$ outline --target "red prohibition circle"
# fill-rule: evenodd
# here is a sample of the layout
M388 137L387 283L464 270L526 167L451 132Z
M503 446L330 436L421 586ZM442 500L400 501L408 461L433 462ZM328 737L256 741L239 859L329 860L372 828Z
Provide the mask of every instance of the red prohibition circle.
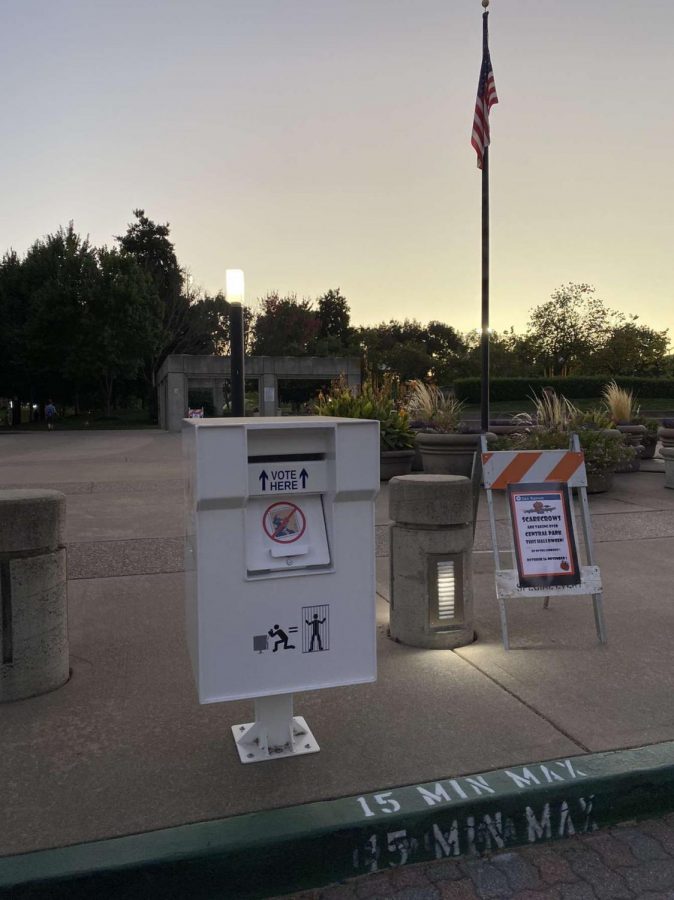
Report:
M288 501L282 501L271 504L265 511L262 520L263 528L268 537L275 542L282 544L289 544L294 542L301 538L306 529L306 518L300 507ZM296 535L287 540L281 538L278 533L288 521L293 514L297 514L301 523L301 528ZM267 521L269 514L277 507L284 507L290 510L289 514L282 519L279 527L272 531L267 527Z

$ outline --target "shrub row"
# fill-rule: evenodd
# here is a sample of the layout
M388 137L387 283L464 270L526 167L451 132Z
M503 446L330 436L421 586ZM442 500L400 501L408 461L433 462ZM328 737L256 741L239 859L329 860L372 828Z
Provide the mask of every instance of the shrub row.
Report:
M500 377L490 379L490 400L494 402L501 401L519 401L528 399L534 392L539 395L544 387L551 386L559 393L570 399L591 399L600 397L603 387L610 381L614 379L619 386L632 391L637 399L654 398L674 398L674 379L646 378L623 376L598 375L592 376L510 378ZM479 403L481 398L481 379L476 377L456 379L454 390L458 398L469 403Z

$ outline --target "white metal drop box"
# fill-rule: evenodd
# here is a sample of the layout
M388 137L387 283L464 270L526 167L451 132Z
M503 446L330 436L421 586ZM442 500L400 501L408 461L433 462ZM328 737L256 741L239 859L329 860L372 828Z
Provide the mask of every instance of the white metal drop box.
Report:
M184 419L183 444L186 466L186 619L188 644L201 703L260 697L372 681L376 679L374 501L379 489L379 429L376 421L322 417Z

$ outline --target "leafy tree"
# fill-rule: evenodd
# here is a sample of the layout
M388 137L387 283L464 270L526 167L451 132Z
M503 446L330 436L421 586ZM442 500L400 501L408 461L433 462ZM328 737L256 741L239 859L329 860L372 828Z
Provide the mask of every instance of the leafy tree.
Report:
M587 284L569 283L561 287L551 295L551 299L537 307L531 313L529 323L529 337L538 350L546 375L566 375L579 368L587 358L602 348L608 339L612 327L621 322L624 317L606 307L601 299L595 296L595 289Z
M431 375L436 384L443 385L449 385L461 372L465 364L468 346L464 337L451 326L436 320L429 322L426 331L426 350L432 361L431 370Z
M132 256L122 254L118 251L103 248L97 252L98 278L86 303L82 325L86 333L87 345L85 360L89 372L97 378L101 387L106 414L111 415L114 389L118 381L135 377L156 342L159 323L156 317L156 304L153 286L148 275L143 271Z
M189 299L183 294L183 274L179 266L173 243L169 240L170 224L157 224L146 216L144 209L137 209L132 212L136 218L135 222L130 223L125 234L116 237L122 253L133 257L151 281L156 304L155 314L159 326L155 331L155 341L145 360L144 369L150 407L154 412L156 374L163 361L172 353L189 352L190 326Z
M91 379L87 363L88 337L87 329L83 325L88 300L96 283L98 273L95 249L77 234L71 221L68 227L35 242L28 252L22 266L23 284L27 299L26 344L26 362L35 380L39 381L48 394L55 393L54 386L61 384L77 397L81 388L86 388Z
M317 313L319 324L318 339L316 343L316 355L336 355L359 352L355 331L350 324L350 310L346 299L338 288L331 289L317 300Z
M604 345L591 360L591 368L598 373L607 373L615 375L631 375L656 376L663 373L668 346L668 330L658 332L646 326L637 324L637 316L612 328Z
M277 292L271 292L262 299L259 311L254 321L254 336L252 344L252 352L256 355L280 356L284 355L299 356L312 355L315 351L315 343L320 327L320 321L309 300L298 301L294 294L281 298Z
M494 377L511 377L544 374L538 361L540 351L534 339L529 335L517 335L513 328L501 333L495 332L490 333L489 350L490 375ZM482 354L479 331L465 336L468 349L464 366L458 369L460 377L473 376L481 376Z
M503 369L498 373L505 376L533 376L545 373L541 359L541 349L535 337L529 334L517 335L512 328L501 337L506 345Z
M3 348L0 354L0 396L20 399L30 394L31 390L30 370L26 364L28 307L21 261L15 251L8 251L0 263L0 332L2 336Z
M417 320L391 321L374 326L361 328L359 334L361 345L365 354L365 365L370 374L375 376L389 372L397 373L402 380L418 379L423 380L428 378L433 362L427 347L427 332Z
M230 305L220 291L216 296L205 295L191 298L188 313L188 328L181 352L196 354L230 355ZM249 354L252 346L252 323L254 315L250 307L244 307L244 351Z
M361 328L359 334L362 346L366 355L366 366L373 374L390 371L397 373L402 380L426 380L430 378L441 384L448 384L459 374L465 374L461 369L468 349L465 339L452 327L435 320L424 326L416 320L391 321L373 327Z
M182 352L193 354L206 354L213 355L222 353L229 342L229 305L221 292L213 296L206 295L202 297L191 299L187 312L187 328L182 344Z

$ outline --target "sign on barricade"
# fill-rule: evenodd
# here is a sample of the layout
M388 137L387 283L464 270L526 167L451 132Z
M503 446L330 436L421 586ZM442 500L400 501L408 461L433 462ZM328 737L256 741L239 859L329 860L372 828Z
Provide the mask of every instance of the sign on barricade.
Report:
M584 458L577 435L573 434L569 450L488 451L485 436L482 441L483 480L487 495L495 568L495 584L501 619L502 636L505 649L510 649L505 600L520 597L544 597L544 607L548 606L550 596L592 595L596 630L601 644L606 642L603 614L601 574L594 560ZM498 547L493 491L503 492L506 498L507 516L513 565L505 568L502 556L507 551ZM583 565L578 546L574 495L577 499L583 539L585 561Z
M515 558L521 587L546 586L566 586L580 583L580 575L575 537L573 527L569 487L564 483L509 484L507 488L508 505L513 529Z

